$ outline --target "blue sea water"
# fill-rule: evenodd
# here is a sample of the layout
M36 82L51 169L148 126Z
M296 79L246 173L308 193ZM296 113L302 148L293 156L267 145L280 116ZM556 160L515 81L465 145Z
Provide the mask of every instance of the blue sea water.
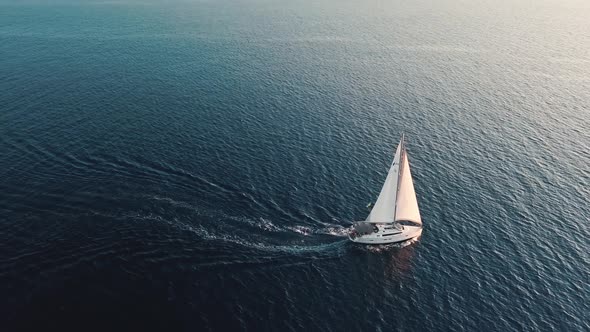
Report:
M496 1L264 0L113 0L0 0L0 330L154 330L347 331L590 331L590 2L583 0ZM415 185L425 228L420 240L403 246L360 246L347 242L345 232L352 221L366 218L366 204L376 199L401 133L406 133Z

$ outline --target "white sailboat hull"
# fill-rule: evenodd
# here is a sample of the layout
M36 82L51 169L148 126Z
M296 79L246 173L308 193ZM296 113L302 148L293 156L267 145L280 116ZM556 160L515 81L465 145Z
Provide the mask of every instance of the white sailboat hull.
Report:
M399 230L393 231L384 229L380 227L378 231L370 234L356 235L353 231L349 235L349 239L354 242L364 244L388 244L402 242L410 240L419 237L422 233L422 226L404 226Z

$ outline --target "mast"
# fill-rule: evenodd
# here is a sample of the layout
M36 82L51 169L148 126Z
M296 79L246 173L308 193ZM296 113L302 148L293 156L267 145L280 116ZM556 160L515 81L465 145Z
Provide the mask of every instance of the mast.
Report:
M402 134L400 142L400 157L398 171L397 183L395 199L394 206L394 214L393 212L394 220L394 224L395 222L395 218L397 210L398 195L399 193L403 164L405 156L405 133L402 132Z

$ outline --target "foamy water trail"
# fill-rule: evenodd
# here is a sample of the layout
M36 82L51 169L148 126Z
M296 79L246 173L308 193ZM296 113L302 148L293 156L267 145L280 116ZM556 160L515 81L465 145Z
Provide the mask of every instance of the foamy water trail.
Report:
M206 210L193 205L187 202L179 201L167 197L155 196L151 196L150 198L164 204L168 204L174 207L186 209L191 211L199 216L204 216L227 220L236 221L237 223L246 224L264 231L278 233L276 232L295 233L305 236L311 236L315 234L322 234L343 237L347 236L348 227L333 223L317 220L305 212L300 213L311 220L315 221L318 225L279 225L267 218L263 217L254 218L246 216L235 216L224 213L220 211Z
M341 241L328 243L309 245L281 245L273 244L263 238L251 239L247 239L236 235L228 234L221 234L208 230L201 225L196 227L184 224L181 228L193 232L201 238L206 240L215 241L221 241L233 243L242 246L269 252L274 252L294 254L307 253L336 253L341 251L343 242Z

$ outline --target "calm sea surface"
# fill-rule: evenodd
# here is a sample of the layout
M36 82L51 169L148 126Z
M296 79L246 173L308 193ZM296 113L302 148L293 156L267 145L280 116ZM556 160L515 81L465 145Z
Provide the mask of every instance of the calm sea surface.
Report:
M312 0L97 1L91 0L19 1L0 0L0 330L86 330L413 331L590 331L590 2L586 0L493 1L427 0L406 1ZM349 243L344 235L351 222L367 217L366 204L376 199L401 133L406 132L415 184L425 228L420 240L403 246L368 247Z

